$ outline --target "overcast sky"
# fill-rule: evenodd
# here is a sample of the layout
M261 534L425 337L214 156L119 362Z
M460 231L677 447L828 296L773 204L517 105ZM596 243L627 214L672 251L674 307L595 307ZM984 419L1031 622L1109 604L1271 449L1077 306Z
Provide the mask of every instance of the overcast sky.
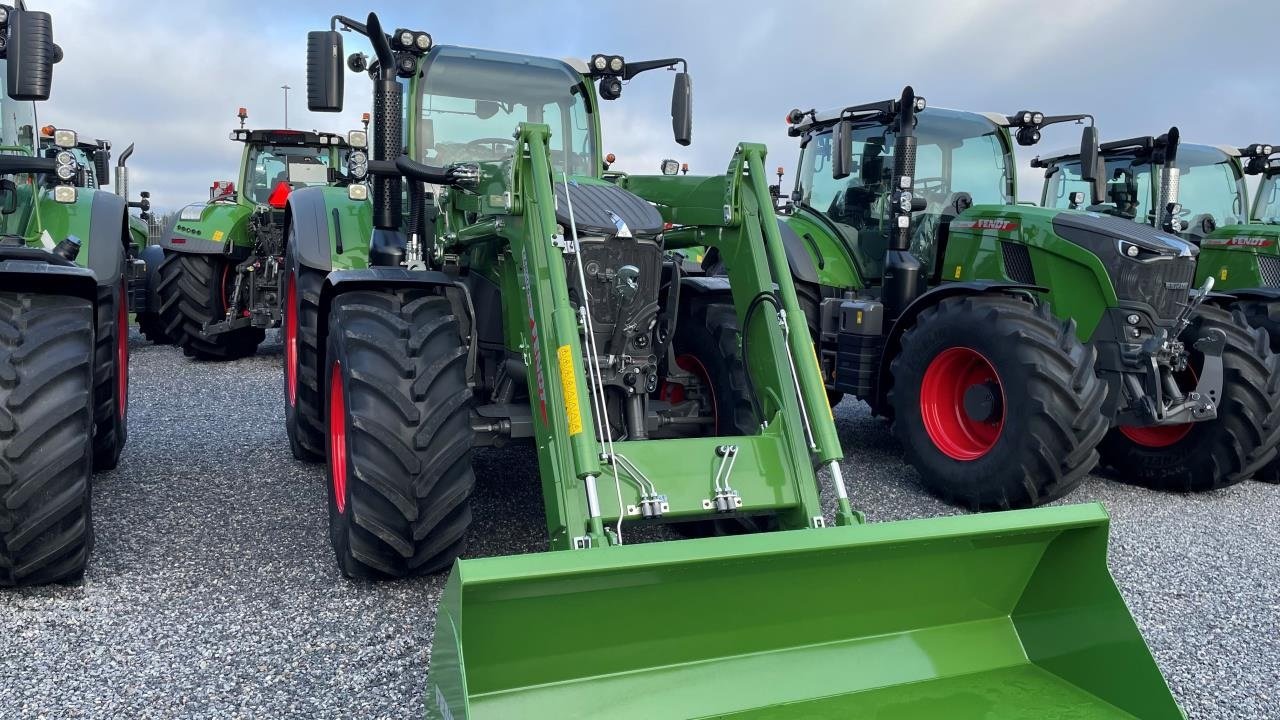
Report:
M616 52L631 60L675 56L687 57L694 82L694 143L684 149L672 142L668 109L672 76L655 71L638 77L603 112L604 150L618 155L617 169L652 173L665 156L689 162L693 173L722 173L736 141L766 142L770 164L787 166L789 188L798 146L785 134L784 115L791 107L826 108L889 98L909 83L934 106L1007 113L1026 108L1051 113L1092 112L1105 139L1157 133L1176 123L1185 141L1219 143L1280 142L1280 78L1274 46L1280 3L1273 0L1079 0L1045 3L1023 0L850 0L827 2L648 0L641 2L269 2L102 2L98 0L30 0L28 7L50 11L65 59L55 70L53 97L39 107L40 121L113 141L117 151L134 141L132 187L151 190L157 206L171 208L206 198L210 181L235 177L241 146L228 140L237 106L248 107L251 128L283 125L283 84L290 84L290 126L340 131L354 128L369 105L369 81L348 73L345 112L311 115L305 110L305 38L307 30L324 29L335 11L357 18L377 9L386 26L427 30L437 42L564 57ZM1020 157L1023 198L1037 198L1039 177L1024 167L1036 152L1078 144L1076 128L1050 128L1040 147ZM362 37L347 34L347 52L370 50Z

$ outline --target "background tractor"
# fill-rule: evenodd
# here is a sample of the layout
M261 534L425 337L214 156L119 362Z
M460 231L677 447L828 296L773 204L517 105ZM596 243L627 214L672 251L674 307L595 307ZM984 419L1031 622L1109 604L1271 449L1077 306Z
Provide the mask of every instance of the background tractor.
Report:
M1260 142L1240 148L1181 143L1177 127L1163 134L1108 142L1101 146L1106 168L1106 202L1089 209L1143 223L1180 235L1199 247L1195 283L1209 283L1227 295L1213 301L1264 333L1255 333L1252 342L1261 345L1268 336L1270 352L1280 352L1280 228L1275 217L1277 168L1269 163L1275 147ZM1257 424L1240 419L1265 404L1262 398L1271 392L1266 352L1246 353L1225 368L1239 392L1237 412L1228 414L1228 421L1236 423L1233 433L1249 439L1259 430ZM1042 204L1049 207L1065 207L1080 201L1079 157L1068 152L1037 158L1033 165L1046 168ZM1160 434L1137 436L1150 442L1180 447L1196 440L1175 426ZM1280 481L1280 462L1272 461L1254 477L1271 482ZM1261 176L1258 193L1251 211L1245 179L1247 175ZM1220 454L1218 462L1231 462Z
M141 191L139 201L129 201L128 169L126 165L135 148L131 143L120 155L116 164L115 193L126 200L127 207L139 209L139 215L128 215L130 238L128 257L133 267L137 267L136 259L145 263L145 275L136 275L130 278L129 308L134 314L141 333L149 340L158 344L172 344L172 340L163 330L158 319L158 304L150 282L163 257L161 247L149 245L151 214L150 192ZM65 150L72 155L77 172L69 183L82 188L97 189L111 182L111 142L99 139L78 139L76 145ZM56 159L63 150L54 143L59 130L52 125L41 127L41 152L45 157ZM63 129L62 133L75 132Z
M771 204L763 146L741 143L722 176L656 175L603 178L598 103L619 98L624 82L648 71L677 67L671 111L676 142L691 140L691 86L681 58L638 62L603 53L583 62L436 45L428 33L404 28L387 33L372 14L364 23L340 16L308 38L308 100L312 111L341 111L344 69L341 28L368 37L376 57L353 54L346 65L373 78L373 136L368 193L331 187L297 189L286 202L286 327L296 326L286 366L288 412L296 418L305 380L314 377L325 439L332 544L345 575L375 578L452 570L437 617L427 701L429 718L656 717L867 715L905 701L954 710L977 694L1036 716L1097 713L1173 719L1180 715L1105 570L1105 517L1096 505L864 526L845 494L835 429ZM519 441L535 446L551 552L458 562L472 518L469 498L476 479L470 460L474 449ZM636 525L707 522L778 531L650 544L631 543ZM684 277L667 246L713 246L725 262L728 277ZM817 468L825 469L836 500L823 512ZM885 650L899 641L923 652L900 664ZM774 681L741 684L755 666Z
M50 14L0 5L0 34L6 41L0 72L7 87L0 101L0 297L0 585L24 585L75 580L84 573L92 540L90 504L91 473L115 468L127 437L129 281L141 275L141 261L131 260L127 203L115 194L75 185L83 170L72 151L79 145L74 132L59 129L52 135L53 157L42 153L34 103L49 97L53 66L63 55L54 41Z
M345 137L334 133L283 129L255 130L243 128L248 112L239 108L240 128L232 131L229 139L245 144L238 180L212 183L209 201L184 207L161 238L164 259L157 272L156 291L163 330L190 356L205 360L232 360L253 354L268 329L281 326L280 268L284 260L283 224L286 202L291 192L303 187L348 185L348 165L359 166L365 162L365 130L351 131Z
M801 159L792 203L782 218L791 238L793 270L820 333L822 360L830 388L866 399L875 412L892 417L894 432L928 489L947 499L976 509L1034 505L1061 497L1077 485L1102 455L1127 480L1177 489L1213 488L1247 478L1275 455L1279 397L1272 379L1277 362L1251 329L1192 289L1197 248L1172 235L1092 212L1016 205L1014 144L1033 145L1047 125L1089 116L1048 116L1030 110L1007 116L930 109L908 88L900 100L848 107L834 112L792 111L790 135L801 138ZM1096 128L1089 124L1081 133L1086 185L1097 199L1103 193ZM1175 431L1188 439L1185 444L1146 441Z

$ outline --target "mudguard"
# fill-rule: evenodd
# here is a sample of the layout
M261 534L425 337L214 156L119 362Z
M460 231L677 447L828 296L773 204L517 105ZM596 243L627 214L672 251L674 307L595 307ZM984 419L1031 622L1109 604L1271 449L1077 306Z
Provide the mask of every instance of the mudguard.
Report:
M310 268L327 271L333 270L332 257L334 245L331 238L329 222L326 213L327 205L323 188L301 188L290 194L286 209L286 237L291 228L294 232L293 256L296 262ZM327 318L327 311L322 311L321 319Z
M253 210L245 204L226 202L187 205L166 229L158 244L166 250L192 254L223 254L231 252L234 247L248 247L247 228L248 220ZM198 209L199 219L193 218Z
M813 260L801 237L786 223L779 221L778 225L781 236L786 257L793 276L797 280L816 285L821 283Z
M293 232L292 258L295 265L291 270L296 271L299 264L320 271L362 269L368 265L373 232L371 204L367 201L353 201L348 198L346 188L325 186L304 188L291 192L286 208L285 235Z
M122 259L129 240L129 234L126 225L127 207L124 199L109 192L81 189L74 203L56 203L48 193L42 193L38 199L40 224L28 236L47 233L49 242L57 243L71 234L80 239L82 247L75 264L91 269L100 285L116 285L123 271Z
M901 338L907 328L913 324L916 317L925 309L947 298L968 295L999 293L1018 291L1030 293L1046 293L1046 288L1036 285L995 281L958 281L944 283L920 295L907 307L895 322L886 339L879 366L874 409L883 408L887 399L885 391L888 385L891 361L900 348Z
M157 290L159 282L158 269L164 258L164 249L158 245L148 245L140 252L139 257L144 261L146 269L145 279L146 293L145 311L159 312L160 302Z
M75 265L58 256L37 248L21 247L0 247L0 285L5 291L68 295L88 300L96 305L98 282L92 270Z

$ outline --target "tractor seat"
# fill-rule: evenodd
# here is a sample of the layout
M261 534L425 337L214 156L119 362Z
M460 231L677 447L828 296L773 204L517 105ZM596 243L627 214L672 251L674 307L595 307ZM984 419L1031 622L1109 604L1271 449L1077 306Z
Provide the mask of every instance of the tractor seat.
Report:
M565 182L556 183L554 189L556 200L556 220L564 227L569 228L569 203L571 199L574 219L578 233L582 235L611 237L616 236L654 237L663 231L663 217L653 205L639 197L613 184L590 184L569 180L567 192Z

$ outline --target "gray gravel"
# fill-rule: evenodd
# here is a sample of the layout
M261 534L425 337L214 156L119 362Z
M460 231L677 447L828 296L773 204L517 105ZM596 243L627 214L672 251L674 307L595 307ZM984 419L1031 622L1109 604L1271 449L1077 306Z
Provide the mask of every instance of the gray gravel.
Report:
M272 335L258 357L230 364L193 363L174 349L148 346L135 336L129 443L118 470L97 477L94 497L97 546L84 585L0 592L0 716L7 718L421 718L435 608L443 577L372 585L342 580L329 552L322 468L293 461L284 434L280 398L280 347ZM1204 497L1162 495L1095 478L1069 500L1103 500L1112 514L1111 568L1176 695L1192 718L1280 718L1280 487L1249 483ZM884 424L869 417L862 404L846 401L836 410L855 502L875 522L955 512L919 492ZM546 548L532 452L510 449L479 454L477 507L470 556L506 554Z

